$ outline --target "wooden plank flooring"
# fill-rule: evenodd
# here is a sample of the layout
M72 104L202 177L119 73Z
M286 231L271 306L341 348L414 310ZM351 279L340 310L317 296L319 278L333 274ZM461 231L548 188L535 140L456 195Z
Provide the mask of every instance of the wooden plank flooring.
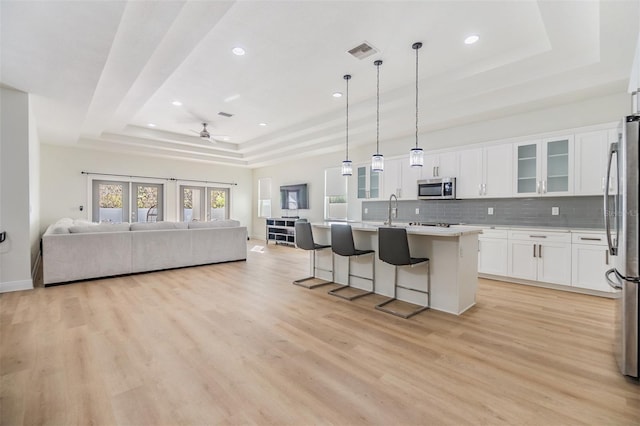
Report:
M640 386L620 376L612 354L614 300L480 279L477 305L460 317L429 310L407 321L372 309L384 297L371 296L350 302L325 294L332 286L310 290L290 284L292 280L308 275L308 253L288 247L268 245L264 253L249 252L248 261L104 279L0 295L0 424L5 425L50 425L309 424L453 425L474 424L547 425L563 424L640 425Z

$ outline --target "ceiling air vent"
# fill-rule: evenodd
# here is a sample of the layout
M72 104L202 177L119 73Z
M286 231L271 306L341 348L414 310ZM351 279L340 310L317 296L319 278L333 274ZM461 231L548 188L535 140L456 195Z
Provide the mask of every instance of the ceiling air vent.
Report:
M223 116L228 118L233 116L234 115L229 113L223 112L219 112L218 115Z
M365 41L359 45L349 50L347 52L356 58L361 60L370 56L378 52L378 50Z

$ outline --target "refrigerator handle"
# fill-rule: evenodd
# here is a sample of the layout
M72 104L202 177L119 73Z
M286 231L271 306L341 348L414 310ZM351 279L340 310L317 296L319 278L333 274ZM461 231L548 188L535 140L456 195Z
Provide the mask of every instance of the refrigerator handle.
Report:
M622 285L611 280L609 277L611 274L615 274L616 272L615 268L613 268L608 270L605 274L605 278L608 284L613 288L617 290L621 290L623 288ZM617 279L618 278L616 274L616 281Z
M614 247L611 236L611 225L610 221L613 214L618 214L614 210L613 212L609 211L609 185L606 185L604 195L604 212L605 228L608 246L610 254L613 256L617 255L617 247ZM612 160L615 153L617 155L618 147L618 143L612 143L610 148L607 166L606 182L610 182ZM616 225L616 245L618 241L618 229ZM617 165L616 167L616 173L619 173ZM616 181L619 182L619 175Z

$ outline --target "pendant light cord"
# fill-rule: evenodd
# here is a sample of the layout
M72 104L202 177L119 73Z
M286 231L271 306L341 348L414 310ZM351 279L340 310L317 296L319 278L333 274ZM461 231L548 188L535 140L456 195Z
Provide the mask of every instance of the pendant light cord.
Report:
M349 140L348 135L349 137L349 79L352 77L349 75L345 75L344 77L346 81L346 161L350 160L349 159L348 152L349 145L348 147Z
M416 88L416 119L415 131L416 149L418 149L418 48L415 49L416 53L416 80L415 84Z
M383 61L376 61L377 73L377 111L376 132L376 154L379 155L379 68L382 62Z

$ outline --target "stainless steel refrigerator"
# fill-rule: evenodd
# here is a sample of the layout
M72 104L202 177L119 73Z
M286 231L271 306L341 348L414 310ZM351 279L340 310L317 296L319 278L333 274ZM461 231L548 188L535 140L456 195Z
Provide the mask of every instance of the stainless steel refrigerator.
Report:
M606 272L605 277L608 283L616 289L616 340L615 349L618 366L623 374L638 379L639 366L639 316L640 274L639 265L640 243L639 235L640 177L639 161L640 157L639 141L640 135L640 115L634 114L625 118L620 125L618 142L611 144L609 152L607 180L614 185L606 185L604 200L605 225L607 233L609 248L615 267ZM609 193L609 186L613 186L613 191Z

